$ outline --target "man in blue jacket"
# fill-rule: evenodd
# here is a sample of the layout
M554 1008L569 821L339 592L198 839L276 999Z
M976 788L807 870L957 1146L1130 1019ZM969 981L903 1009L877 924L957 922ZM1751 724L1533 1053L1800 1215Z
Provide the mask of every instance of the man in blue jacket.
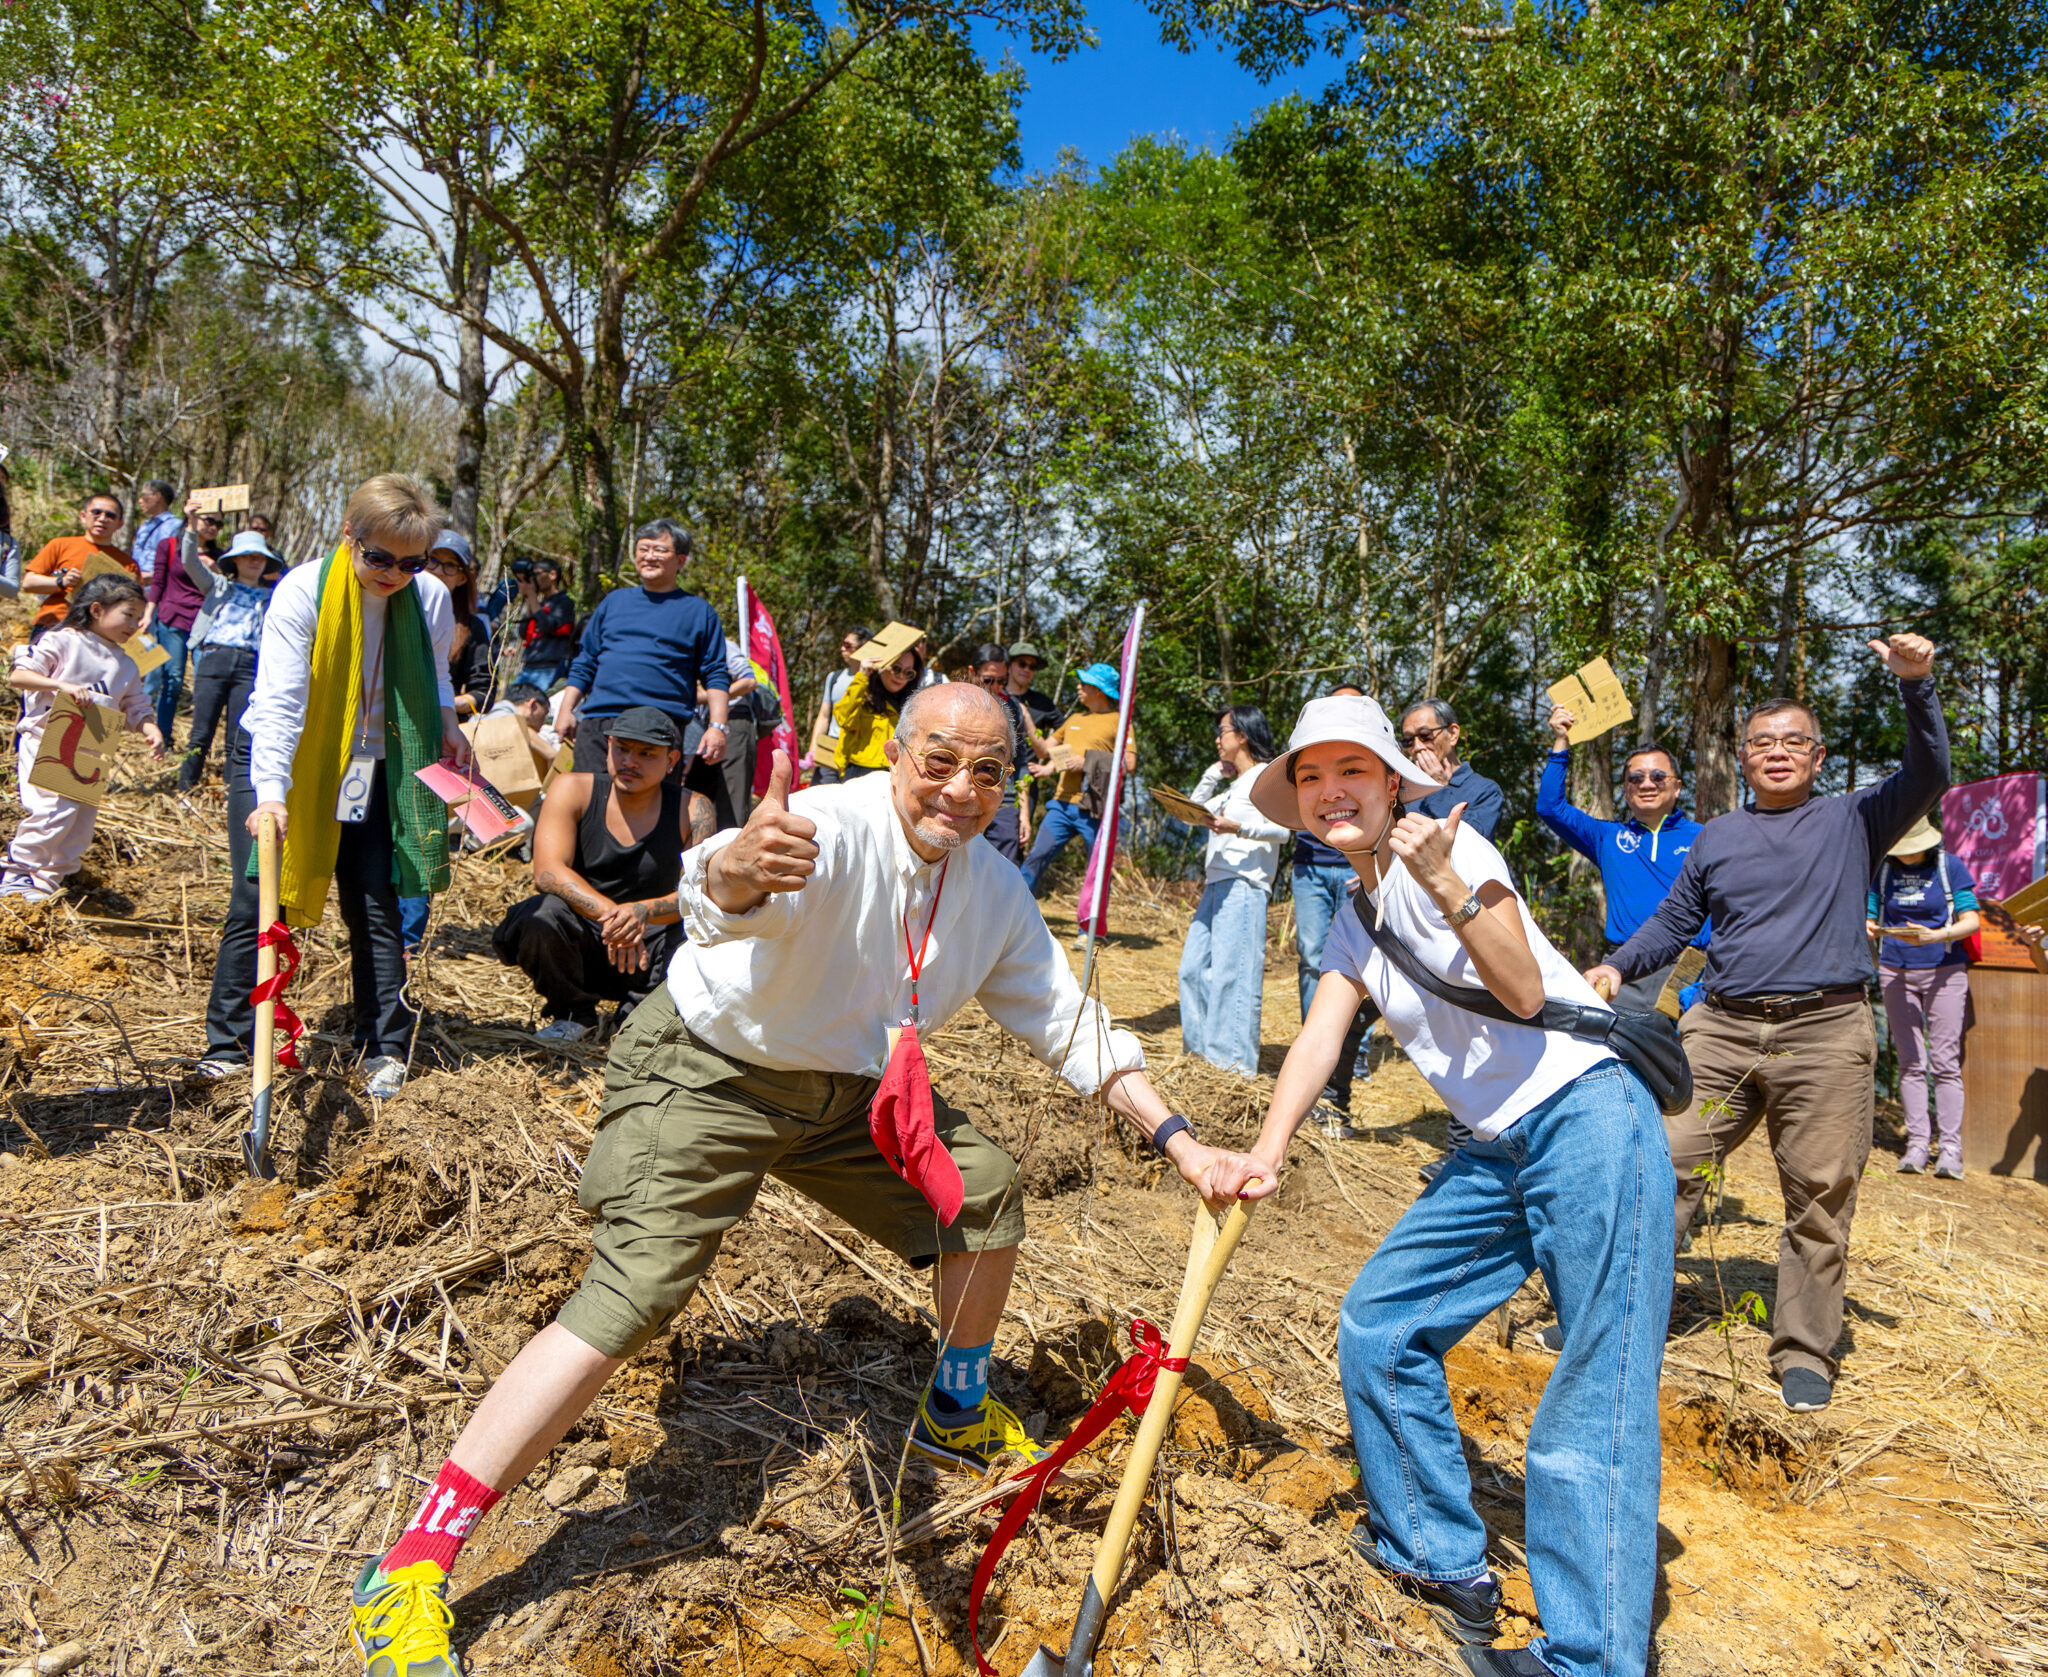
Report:
M707 717L697 755L703 763L722 763L727 746L729 678L724 630L717 612L702 597L681 589L677 575L692 551L689 531L665 518L643 527L635 534L634 563L641 586L614 590L600 601L585 623L578 652L569 669L559 735L573 744L575 772L602 772L606 766L606 741L611 721L627 709L647 705L670 716L682 737L697 712L699 687L705 688ZM679 779L689 765L682 764L672 779Z
M1540 819L1564 842L1599 867L1607 904L1605 932L1609 955L1627 941L1665 900L1701 826L1678 810L1682 784L1675 758L1662 746L1642 745L1629 753L1624 766L1625 821L1603 820L1581 811L1568 801L1566 791L1570 729L1577 719L1561 704L1550 712L1554 739L1539 785L1536 809ZM1653 1008L1674 963L1668 963L1626 983L1615 1001L1622 1007L1646 1010ZM1693 947L1707 948L1710 932L1704 925L1692 940Z

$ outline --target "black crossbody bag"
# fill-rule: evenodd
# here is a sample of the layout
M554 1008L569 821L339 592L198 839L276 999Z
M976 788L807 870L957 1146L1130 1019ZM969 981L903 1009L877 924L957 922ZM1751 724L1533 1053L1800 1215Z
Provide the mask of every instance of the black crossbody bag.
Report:
M1556 1031L1609 1048L1642 1079L1666 1117L1684 1112L1694 1099L1691 1068L1675 1024L1660 1012L1623 1011L1547 999L1539 1015L1525 1020L1485 988L1454 985L1428 971L1404 941L1384 927L1375 928L1367 911L1364 891L1355 894L1351 903L1365 936L1411 983L1450 1004L1493 1021Z

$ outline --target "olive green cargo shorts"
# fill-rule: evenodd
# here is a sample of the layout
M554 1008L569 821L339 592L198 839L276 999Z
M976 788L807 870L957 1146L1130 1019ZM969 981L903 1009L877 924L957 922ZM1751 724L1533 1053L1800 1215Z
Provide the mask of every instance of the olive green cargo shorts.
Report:
M581 1340L609 1356L629 1357L645 1345L685 1307L728 1230L750 1211L764 1175L774 1175L907 1261L928 1263L939 1254L1011 1247L1024 1237L1024 1220L1014 1161L957 1110L935 1096L935 1127L965 1179L965 1205L951 1227L942 1228L927 1201L886 1164L869 1135L868 1111L879 1080L864 1076L765 1068L731 1059L703 1044L678 1017L666 986L659 986L635 1011L610 1048L603 1110L581 1181L580 1204L597 1218L592 1258L581 1284L557 1319Z

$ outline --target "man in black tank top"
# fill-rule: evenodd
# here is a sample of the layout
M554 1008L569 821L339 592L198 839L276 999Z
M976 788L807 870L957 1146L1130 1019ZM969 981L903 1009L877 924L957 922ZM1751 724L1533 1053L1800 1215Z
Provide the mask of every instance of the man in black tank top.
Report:
M633 707L616 718L609 731L606 772L561 775L547 794L532 842L536 894L514 906L493 934L493 947L504 964L522 967L540 992L549 1021L537 1034L544 1042L578 1041L596 1026L599 1001L632 1002L661 982L682 933L676 894L686 839L682 829L683 789L667 779L681 758L682 741L673 719L650 707Z

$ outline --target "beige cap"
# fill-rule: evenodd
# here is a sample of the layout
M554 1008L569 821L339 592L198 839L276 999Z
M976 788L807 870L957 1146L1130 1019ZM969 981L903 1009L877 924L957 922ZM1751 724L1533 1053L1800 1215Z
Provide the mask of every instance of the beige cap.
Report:
M1289 739L1287 751L1263 767L1251 791L1252 803L1270 820L1293 829L1304 829L1297 793L1290 776L1291 765L1302 750L1315 745L1334 742L1361 745L1402 775L1402 800L1417 801L1442 787L1400 751L1394 727L1377 701L1367 697L1345 695L1316 699L1306 705Z
M1916 823L1889 848L1887 854L1892 857L1899 857L1942 848L1942 836L1929 818L1923 815Z

